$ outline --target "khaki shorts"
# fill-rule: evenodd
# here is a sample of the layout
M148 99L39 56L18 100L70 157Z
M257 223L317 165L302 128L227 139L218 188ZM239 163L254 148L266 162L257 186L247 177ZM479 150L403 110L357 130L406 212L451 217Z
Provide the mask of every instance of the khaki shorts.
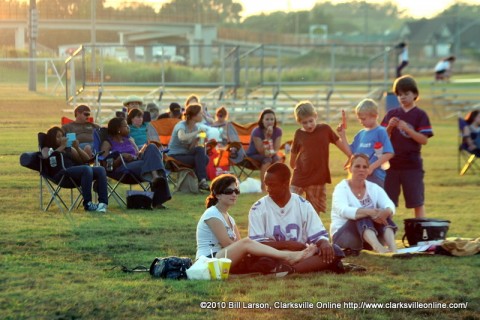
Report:
M299 187L291 185L290 187L290 191L299 195L302 196L306 193L306 198L312 205L317 213L318 214L322 213L326 213L327 205L326 200L327 202L326 195L326 188L325 183L321 185L313 185L306 187Z

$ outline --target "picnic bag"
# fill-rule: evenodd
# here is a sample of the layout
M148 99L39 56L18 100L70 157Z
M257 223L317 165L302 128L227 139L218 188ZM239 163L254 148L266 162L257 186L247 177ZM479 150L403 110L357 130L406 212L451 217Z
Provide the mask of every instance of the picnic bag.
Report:
M174 279L178 280L181 279L187 279L186 270L192 266L192 260L187 257L179 257L171 256L169 257L159 258L155 258L150 267L149 271L152 276L157 278L170 279Z
M413 218L411 219L404 219L404 223L405 233L402 239L403 242L406 237L410 246L414 246L421 242L439 240L445 240L447 232L449 228L450 221L446 220L427 218Z
M199 192L198 184L198 180L196 175L194 171L191 169L181 169L178 173L178 179L176 187L174 191L177 192L191 193L198 194Z
M146 191L128 190L127 193L127 209L143 209L152 210L152 205L154 193L152 192Z

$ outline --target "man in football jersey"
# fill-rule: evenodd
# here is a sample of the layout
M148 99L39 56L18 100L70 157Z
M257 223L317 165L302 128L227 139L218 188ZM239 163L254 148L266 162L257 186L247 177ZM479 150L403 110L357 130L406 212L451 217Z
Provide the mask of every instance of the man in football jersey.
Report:
M315 244L318 249L318 254L304 260L294 266L294 271L298 273L314 272L324 270L332 270L340 273L344 271L341 259L345 256L338 246L330 244L327 231L312 205L306 200L300 196L290 192L289 183L291 175L289 167L282 163L275 163L266 170L265 183L268 195L257 201L251 208L249 214L249 238L282 250L303 250L307 244Z

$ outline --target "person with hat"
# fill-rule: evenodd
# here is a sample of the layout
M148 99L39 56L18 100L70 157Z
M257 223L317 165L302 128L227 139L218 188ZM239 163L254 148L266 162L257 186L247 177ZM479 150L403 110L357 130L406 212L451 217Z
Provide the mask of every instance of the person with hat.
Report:
M143 99L140 97L134 95L130 95L132 96L128 96L124 101L123 104L127 109L127 113L133 108L137 108L142 109L143 105Z
M101 127L100 126L89 121L91 113L89 106L85 105L78 105L74 110L75 120L67 124L63 125L62 130L66 133L76 133L76 138L79 142L79 147L85 151L91 158L93 154L92 148L93 142L93 131Z
M172 102L169 107L170 112L163 113L158 116L158 119L169 118L176 118L180 119L182 118L182 114L181 107L178 103L174 102Z
M160 111L158 106L155 102L151 102L147 104L146 111L150 113L151 122L152 121L157 120L157 119L159 116L159 111Z

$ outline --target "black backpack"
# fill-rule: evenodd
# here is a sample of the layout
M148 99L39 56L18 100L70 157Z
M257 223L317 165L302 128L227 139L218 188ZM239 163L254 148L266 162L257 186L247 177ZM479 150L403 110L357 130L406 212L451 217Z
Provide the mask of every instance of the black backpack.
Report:
M187 257L180 257L170 256L172 257L159 258L155 258L151 265L149 270L150 274L154 277L168 279L187 279L186 270L191 267L192 263L191 259Z

